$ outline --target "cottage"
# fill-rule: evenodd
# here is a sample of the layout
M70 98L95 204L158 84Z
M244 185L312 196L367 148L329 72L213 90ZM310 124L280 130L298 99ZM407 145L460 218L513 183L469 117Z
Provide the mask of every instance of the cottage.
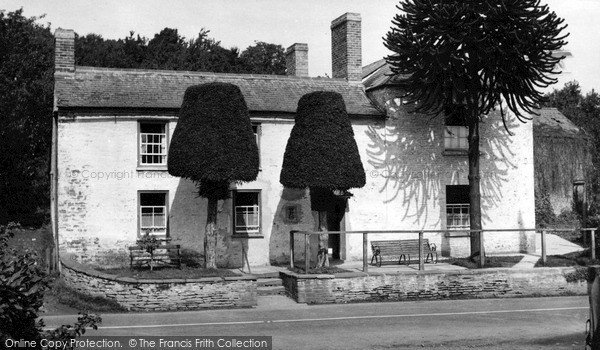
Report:
M167 237L184 248L186 254L197 256L202 250L206 200L198 197L194 182L168 175L166 164L169 144L185 89L189 86L213 81L228 82L239 86L247 102L260 154L260 172L255 182L231 185L232 197L219 203L217 264L223 267L239 267L244 259L254 266L289 262L289 230L315 230L316 214L311 209L308 191L284 188L279 182L284 150L293 125L298 99L308 92L323 90L337 91L344 98L367 177L366 187L336 196L328 217L330 230L450 230L457 233L430 233L425 236L440 247L442 255L468 255L469 243L460 230L468 227L466 129L454 122L407 113L382 65L377 63L361 68L361 15L348 12L331 22L333 78L308 78L308 44L297 43L287 49L287 76L275 76L83 67L74 65L74 31L60 29L56 31L55 103L53 157L53 224L61 251L75 253L81 261L107 265L126 264L126 248L145 232ZM517 229L535 227L532 125L509 121L508 126L513 136L508 135L499 116L487 117L482 125L482 187L483 223L485 228L509 228L517 231L487 236L485 242L488 251L529 251L535 248L534 236ZM331 235L330 243L334 259L357 260L362 259L362 237Z

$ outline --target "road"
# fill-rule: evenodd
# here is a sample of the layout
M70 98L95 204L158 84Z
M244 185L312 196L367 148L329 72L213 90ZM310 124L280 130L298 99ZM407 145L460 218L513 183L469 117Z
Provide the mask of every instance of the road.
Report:
M273 336L273 349L471 349L475 348L496 349L584 349L585 323L588 317L588 302L586 296L567 297L434 301L371 303L336 305L302 305L272 297L262 300L255 309L123 314L112 314L102 315L103 321L98 331L89 331L89 335L130 335L243 336ZM73 317L50 316L43 319L50 326L73 322Z

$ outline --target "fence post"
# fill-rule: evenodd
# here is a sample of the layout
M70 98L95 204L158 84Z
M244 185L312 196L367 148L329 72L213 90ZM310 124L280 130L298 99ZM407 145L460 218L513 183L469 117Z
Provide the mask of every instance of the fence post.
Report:
M545 235L546 231L542 229L541 234L541 242L542 260L542 265L546 266L546 239Z
M305 233L305 274L308 274L309 270L310 257L309 252L309 235Z
M484 268L485 266L485 260L484 241L484 235L483 230L480 230L479 233L479 251L480 255L479 264L479 268Z
M596 255L595 238L595 229L591 229L590 231L591 235L590 237L591 243L591 259L594 260L596 259Z
M294 231L290 231L290 267L293 268L294 268Z
M419 233L419 269L420 271L424 270L423 250L423 233L421 230Z
M367 246L368 242L367 233L363 233L363 272L367 273L368 271L368 257Z

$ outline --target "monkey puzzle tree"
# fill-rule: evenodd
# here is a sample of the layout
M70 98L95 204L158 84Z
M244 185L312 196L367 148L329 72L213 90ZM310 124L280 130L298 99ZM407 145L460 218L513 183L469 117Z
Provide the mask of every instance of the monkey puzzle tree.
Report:
M173 134L168 156L168 172L172 175L187 178L197 183L199 196L207 198L207 220L204 239L204 259L206 268L216 268L217 225L217 211L218 201L229 198L229 186L231 182L247 182L255 180L258 174L259 166L258 150L252 129L247 106L239 87L232 84L215 82L188 87L184 95L177 125Z
M365 174L343 98L339 93L327 91L317 91L302 96L298 103L294 126L286 147L280 178L280 183L286 187L295 188L310 188L312 209L319 212L318 231L327 231L327 216L328 202L332 198L334 191L345 191L351 188L359 188L364 186L366 181ZM328 234L321 234L319 238L319 251L317 267L328 266L327 250L328 246Z
M392 72L403 76L400 86L404 91L403 97L407 103L414 106L414 112L432 115L441 115L460 120L468 127L468 143L470 215L470 229L481 230L479 151L479 124L482 116L499 107L503 122L506 116L502 103L522 122L529 119L543 100L543 95L538 89L557 82L551 75L556 73L555 68L562 57L556 57L551 54L564 45L566 36L560 33L566 26L561 19L538 0L403 0L397 8L402 12L394 17L391 29L384 39L384 45L394 53L385 59L391 66ZM479 251L480 233L471 234L471 256L484 253Z

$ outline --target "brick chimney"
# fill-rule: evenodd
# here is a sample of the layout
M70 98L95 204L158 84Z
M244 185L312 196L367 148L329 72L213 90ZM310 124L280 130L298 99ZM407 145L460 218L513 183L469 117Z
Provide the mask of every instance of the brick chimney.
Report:
M356 13L346 13L331 22L332 48L332 78L343 78L352 81L360 81L362 73L361 42L361 19L360 14Z
M286 61L287 75L303 77L309 77L308 68L308 45L305 43L296 43L287 48L286 53Z
M73 73L75 69L74 47L75 43L75 35L74 30L58 28L55 32L55 73L63 72L66 73Z

